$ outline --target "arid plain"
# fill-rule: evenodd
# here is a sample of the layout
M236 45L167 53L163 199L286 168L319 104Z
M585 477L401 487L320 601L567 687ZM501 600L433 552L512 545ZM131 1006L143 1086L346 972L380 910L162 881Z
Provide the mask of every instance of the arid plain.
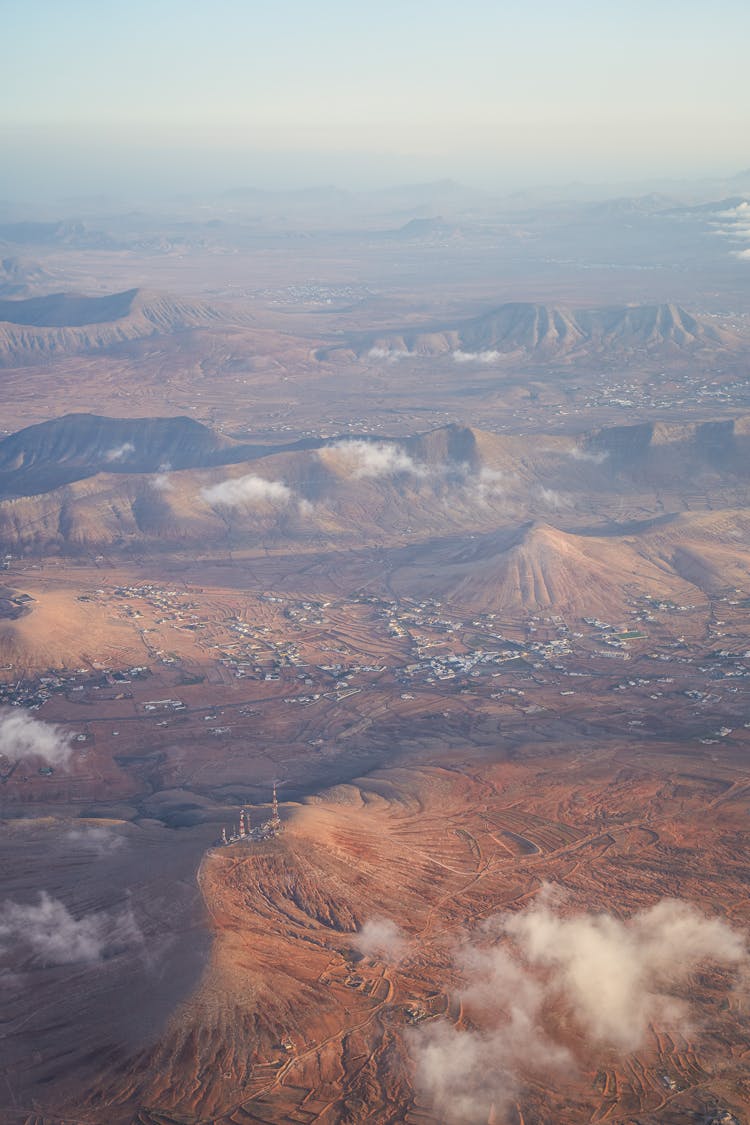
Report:
M5 877L0 919L0 1119L4 1125L247 1125L256 1121L662 1125L747 1121L750 745L750 327L746 261L730 241L748 203L728 188L693 202L654 196L586 203L465 198L457 185L435 184L373 200L322 196L220 200L197 215L102 211L71 220L0 221L0 555L0 846ZM244 808L257 834L223 846ZM277 786L282 828L263 833Z

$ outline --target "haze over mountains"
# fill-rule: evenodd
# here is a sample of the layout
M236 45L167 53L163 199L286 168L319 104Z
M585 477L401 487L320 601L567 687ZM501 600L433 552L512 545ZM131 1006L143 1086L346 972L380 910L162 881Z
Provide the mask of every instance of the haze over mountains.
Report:
M543 190L503 199L439 182L381 193L245 191L154 206L84 198L47 212L0 202L0 386L4 431L0 437L0 858L8 883L0 911L2 1125L175 1125L186 1122L454 1125L608 1122L612 1125L736 1125L750 1101L744 1004L733 982L746 974L748 678L750 579L750 319L743 184ZM246 808L253 829L267 822L276 781L283 831L218 845ZM699 935L699 952L672 974L675 947ZM592 934L608 951L598 977L588 959ZM587 994L581 999L566 974L575 967ZM545 925L549 941L516 944Z
M694 315L678 305L618 306L584 309L512 301L479 316L454 323L353 336L346 342L318 346L314 353L322 363L355 356L365 363L398 361L407 358L451 357L457 364L488 365L509 362L581 364L615 361L632 367L640 362L694 359L712 363L724 355L728 360L750 351L747 335L707 317ZM273 346L267 333L253 329L253 313L245 303L217 304L134 289L99 297L64 292L23 298L0 298L0 364L8 366L47 362L53 358L106 351L153 337L178 340L187 332L196 333L195 346L201 346L197 333L241 329L252 334L236 338L241 354L262 354ZM9 280L10 291L26 284ZM7 277L22 276L14 266Z

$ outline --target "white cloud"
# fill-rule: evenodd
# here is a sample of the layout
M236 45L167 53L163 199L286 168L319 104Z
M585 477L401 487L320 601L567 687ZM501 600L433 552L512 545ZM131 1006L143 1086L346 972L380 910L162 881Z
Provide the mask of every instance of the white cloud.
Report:
M718 218L728 218L732 219L745 217L750 218L750 202L744 201L732 208L717 213Z
M750 241L750 202L744 201L735 207L717 213L717 220L712 224L716 235L738 242L746 243ZM750 247L742 249L731 251L732 256L742 260L750 260Z
M574 1066L576 1061L560 1040L559 1026L575 1022L589 1044L626 1054L644 1045L650 1025L684 1028L690 1017L689 980L704 963L736 970L748 968L747 938L719 918L707 918L689 903L668 898L623 920L610 913L567 912L562 898L546 886L531 907L518 913L499 915L486 924L480 937L459 951L455 960L466 981L460 997L470 1020L470 1030L459 1030L442 1020L423 1024L409 1034L419 1087L429 1094L446 1121L456 1125L485 1121L493 1104L498 1114L508 1106L527 1077Z
M479 494L480 499L486 500L493 497L501 496L507 491L508 483L514 479L514 475L482 466L478 475L470 479Z
M381 478L406 473L417 476L425 476L428 472L427 467L419 464L399 446L391 442L372 442L356 439L347 439L325 447L318 452L324 456L333 455L354 478Z
M574 446L565 452L574 460L584 462L591 462L595 464L601 464L608 458L608 451L600 451L596 452L587 450L578 446Z
M14 762L34 757L43 760L47 765L64 768L68 766L73 750L71 743L74 735L59 726L36 719L21 709L12 708L0 711L0 754Z
M542 895L537 903L527 911L505 918L501 927L530 964L547 970L549 987L563 994L570 1004L574 1017L590 1038L628 1052L642 1045L651 1021L666 1027L686 1018L687 1001L675 993L705 961L737 967L748 957L745 938L721 919L704 917L694 906L680 900L666 899L624 921L607 913L563 916L555 910L549 895Z
M126 459L131 454L135 452L135 447L133 443L128 441L116 447L112 448L105 453L105 458L107 462L118 462Z
M282 482L265 479L254 474L249 474L236 478L231 478L213 485L202 488L200 494L202 498L212 506L237 507L269 507L280 508L288 506L293 498L293 491Z
M565 493L539 485L534 491L534 498L545 507L554 511L558 511L571 508L573 504L571 497Z
M79 827L71 828L66 834L65 839L77 847L91 851L99 858L111 854L123 847L126 842L125 836L109 827L96 825L84 825Z
M386 918L374 917L366 921L353 939L353 944L366 956L377 956L384 960L395 963L401 960L407 952L408 942L402 930L391 920Z
M410 1047L417 1069L417 1084L430 1096L444 1118L453 1125L470 1125L487 1119L493 1107L500 1114L518 1094L523 1072L552 1072L571 1067L573 1060L568 1050L552 1038L543 1028L543 1009L546 998L545 989L505 949L468 947L456 958L468 982L460 998L470 1011L474 1029L460 1030L442 1020L424 1025L410 1035Z
M485 365L490 365L498 362L502 357L502 353L496 350L485 350L478 352L467 352L459 349L452 353L452 357L455 362L460 364L473 362Z
M174 486L169 474L172 466L167 462L160 465L158 473L151 478L151 486L157 491L170 491Z
M40 891L38 904L21 904L8 900L0 908L0 945L24 948L35 957L48 964L69 964L79 962L96 962L143 942L143 937L130 907L120 912L106 911L88 914L76 919L62 901Z
M390 364L395 364L410 354L406 349L395 349L377 346L373 346L368 352L368 358L384 360Z

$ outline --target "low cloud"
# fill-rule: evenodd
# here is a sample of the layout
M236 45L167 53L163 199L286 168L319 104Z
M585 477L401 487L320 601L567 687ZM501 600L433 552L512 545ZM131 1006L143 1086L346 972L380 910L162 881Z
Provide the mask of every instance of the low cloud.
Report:
M383 360L390 364L395 364L410 354L406 349L388 348L380 346L375 346L370 348L367 354L369 358L374 359Z
M65 834L65 839L76 847L92 852L99 858L109 855L121 849L126 842L125 836L109 827L94 825L85 825L78 827L72 828Z
M392 442L371 442L355 439L347 439L323 448L320 453L334 456L354 478L381 478L405 473L421 477L427 475L427 467L419 464L399 446Z
M29 759L40 759L50 766L64 768L68 766L73 752L72 741L74 735L55 724L45 722L31 717L26 711L14 708L0 711L0 754L14 762Z
M36 904L23 904L7 900L0 908L0 947L21 948L43 963L53 965L98 962L143 943L143 935L129 906L124 911L103 911L76 918L64 903L42 891Z
M114 463L124 460L131 454L135 452L135 447L133 443L128 441L118 446L112 448L105 453L105 459L107 462Z
M715 234L733 241L744 243L750 242L750 201L744 201L736 206L717 213L716 220L713 224ZM731 251L732 256L742 260L750 259L750 247Z
M151 479L151 486L157 491L170 491L174 486L169 474L172 467L169 463L165 463L159 466L159 471Z
M504 495L510 482L515 479L513 474L483 467L477 475L469 478L470 485L477 493L479 498L484 501Z
M375 956L387 961L395 963L401 960L407 952L408 942L402 930L391 919L375 917L367 920L353 939L353 943L357 949L366 956Z
M496 350L485 350L478 352L468 352L459 349L452 353L452 357L455 362L460 364L467 363L477 363L485 365L490 365L498 362L502 357L502 353Z
M235 507L265 507L282 508L287 506L292 502L294 494L288 486L279 481L268 480L252 473L240 477L229 479L201 489L200 496L212 506Z
M574 446L565 452L575 461L586 462L590 462L596 464L601 464L608 458L608 451L589 451L578 446Z
M589 1038L627 1052L642 1046L651 1022L667 1027L684 1022L689 1013L687 999L677 994L702 963L738 966L747 959L747 939L719 918L708 918L684 900L666 899L623 920L607 913L561 916L549 891L530 910L502 919L501 927L530 965L539 967L547 974L547 987L567 999L574 1017Z
M644 1045L650 1025L684 1028L690 1017L689 980L704 963L740 971L748 966L747 938L720 919L706 917L689 903L668 898L623 920L609 913L567 913L563 899L545 887L534 904L521 913L500 915L486 923L480 936L457 952L455 959L466 983L459 997L469 1018L469 1030L461 1030L443 1020L427 1022L409 1032L409 1045L416 1067L417 1082L450 1125L468 1125L487 1120L493 1108L498 1115L510 1106L528 1078L560 1074L576 1066L576 1059L561 1041L563 1026L577 1024L589 1047L629 1053Z
M539 486L534 491L533 498L544 507L554 511L559 511L571 508L573 504L571 497L563 492L543 486Z
M568 1049L555 1041L543 1028L543 1012L546 1000L545 989L511 955L500 949L485 951L468 947L457 959L469 982L461 996L462 1004L471 1005L472 1022L482 1026L462 1031L443 1020L426 1024L410 1034L409 1044L417 1069L417 1083L451 1125L467 1125L487 1121L492 1110L498 1115L507 1109L520 1092L523 1073L554 1073L570 1069L574 1062Z

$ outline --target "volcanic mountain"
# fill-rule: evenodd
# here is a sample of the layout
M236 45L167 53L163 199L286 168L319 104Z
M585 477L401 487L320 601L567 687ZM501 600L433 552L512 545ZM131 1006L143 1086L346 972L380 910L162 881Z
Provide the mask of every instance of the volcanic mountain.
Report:
M219 311L199 301L189 301L139 289L95 297L65 292L19 300L0 300L0 363L7 365L35 361L60 355L81 353L108 347L121 342L208 326L222 322L225 318Z
M603 352L620 356L650 354L677 355L684 352L738 348L738 340L709 321L672 304L606 307L574 310L569 307L513 301L478 316L452 324L440 324L358 338L350 343L359 356L403 353L427 356L454 353L460 358L493 353L541 358Z
M141 474L233 464L286 450L306 449L319 443L307 441L269 446L239 441L218 433L190 417L115 418L76 412L27 427L0 440L0 496L28 496L51 491L63 485L102 473Z
M394 580L394 588L404 592L415 592L429 586L450 603L507 616L545 611L580 617L585 614L607 616L621 614L628 591L663 591L667 582L671 593L677 585L685 593L683 585L642 560L619 539L589 537L567 533L542 522L535 522L514 531L490 534L457 551L453 557L440 557L437 569L430 573L429 560L425 559L423 565L400 572Z
M102 472L154 473L164 465L180 468L222 463L243 457L243 446L235 456L236 443L215 433L200 423L188 417L128 419L109 418L88 414L71 414L26 428L0 440L0 494L27 495L48 491L66 483Z
M80 414L32 426L0 440L0 543L7 551L57 552L132 546L241 548L261 542L296 549L305 543L363 547L376 544L405 552L393 561L404 589L425 582L432 573L436 588L471 605L563 606L574 612L593 598L620 604L623 587L637 582L649 594L666 581L671 597L690 600L684 585L703 564L688 561L690 528L674 548L645 534L654 524L695 506L696 496L716 512L737 507L747 473L748 420L671 426L645 424L594 431L577 439L550 434L534 442L454 424L403 439L348 437L274 446L255 445L221 435L191 418L116 419ZM730 574L724 557L704 567L714 589ZM715 547L701 531L700 558Z
M24 260L17 257L5 257L0 262L0 298L14 298L27 297L40 287L49 285L51 278L50 274L38 263Z
M750 468L750 417L742 416L736 419L682 424L676 423L639 423L634 425L610 427L594 431L582 440L582 454L601 458L607 465L609 472L648 480L652 483L665 483L696 476L701 470L746 477Z

